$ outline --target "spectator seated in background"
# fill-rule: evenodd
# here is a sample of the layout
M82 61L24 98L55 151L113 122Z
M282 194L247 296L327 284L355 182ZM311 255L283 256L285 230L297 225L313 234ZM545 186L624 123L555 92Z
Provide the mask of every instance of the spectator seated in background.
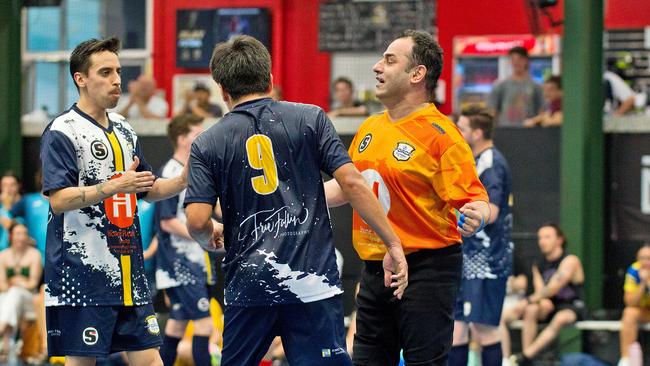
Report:
M499 325L499 329L501 336L502 355L504 360L503 365L505 366L509 365L509 359L511 355L511 343L510 334L508 328L508 324L514 320L521 318L527 302L519 300L524 299L527 293L528 285L528 276L517 269L521 266L513 265L513 274L508 278L506 286L506 295L504 300L501 321Z
M584 271L580 260L577 256L569 254L565 251L566 240L564 234L556 224L545 224L538 229L538 242L542 256L532 267L534 292L518 305L523 308L522 353L515 356L515 364L519 366L532 364L532 360L549 344L556 338L562 328L580 319L584 310L584 304L582 290L585 278ZM546 328L537 336L538 322L549 322Z
M340 116L365 116L369 115L368 109L366 105L359 101L354 99L354 87L352 82L349 78L343 77L338 77L333 84L333 97L334 101L331 109L328 115L330 118Z
M145 75L140 75L137 80L133 80L128 83L128 96L123 96L118 103L118 105L110 112L116 112L127 118L134 119L138 118L151 119L161 119L166 117L168 113L169 107L164 98L156 94L156 83L153 78Z
M618 366L627 366L634 363L629 358L629 350L631 345L637 341L638 331L638 324L650 322L650 243L646 243L637 251L637 261L630 265L625 276L624 293L624 299L625 307L623 312L620 336L621 359Z
M536 116L525 120L524 122L524 126L529 127L540 126L545 127L556 126L560 126L563 120L562 107L562 102L563 94L560 76L551 76L543 83L543 96L546 104L544 110Z
M185 98L185 103L183 109L183 113L191 113L204 118L214 118L223 116L222 108L218 105L210 102L211 92L210 88L206 85L202 83L197 83L192 91L187 91Z
M42 272L42 262L40 252L31 246L32 239L28 236L26 227L19 223L13 223L9 229L10 247L0 252L0 334L2 338L2 349L0 353L0 363L6 362L9 351L10 339L14 334L22 320L35 320L34 299L34 293L40 281Z
M5 172L0 180L0 222L2 225L0 228L0 250L6 249L9 245L8 229L12 222L12 216L10 212L12 208L21 198L21 183L16 174L11 171Z
M508 53L512 69L512 75L504 80L497 81L488 97L488 106L496 112L498 126L522 126L525 119L533 117L541 112L543 107L543 101L542 90L539 85L534 82L530 76L529 71L529 56L526 48L518 46L511 49Z
M35 240L37 248L41 254L43 261L45 257L45 244L47 232L47 226L49 210L49 202L45 196L41 193L42 185L42 177L41 170L39 167L34 176L35 192L25 194L18 202L13 205L10 211L10 216L27 226L28 230L29 236ZM9 220L2 220L7 229L12 222Z

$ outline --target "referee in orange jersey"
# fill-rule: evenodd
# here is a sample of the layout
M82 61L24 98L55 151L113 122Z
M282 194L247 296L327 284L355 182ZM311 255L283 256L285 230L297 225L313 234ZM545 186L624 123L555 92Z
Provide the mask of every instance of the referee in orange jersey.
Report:
M389 220L402 242L409 267L409 285L400 301L393 294L394 290L384 287L382 264L385 249L379 237L355 212L353 219L353 243L364 264L357 301L358 310L353 352L354 365L397 365L403 349L406 365L446 365L453 334L453 309L461 278L462 264L461 235L470 236L481 230L489 216L488 196L477 176L473 154L456 126L431 103L442 66L442 50L432 35L422 31L405 31L393 41L373 68L377 78L376 95L386 108L383 113L369 117L359 129L349 149L352 160L375 192ZM328 205L333 207L345 204L347 199L333 179L325 185Z

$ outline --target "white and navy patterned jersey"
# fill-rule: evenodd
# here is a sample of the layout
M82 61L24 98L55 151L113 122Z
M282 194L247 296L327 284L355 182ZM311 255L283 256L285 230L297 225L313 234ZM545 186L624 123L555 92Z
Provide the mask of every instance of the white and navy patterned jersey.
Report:
M196 241L174 234L170 234L161 229L161 220L177 218L184 226L186 222L186 218L182 203L186 193L184 189L180 194L157 203L155 213L156 230L159 242L156 254L156 288L161 289L180 286L206 284L210 282L212 274L208 254ZM160 178L173 178L182 174L183 164L174 159L170 159L161 169Z
M185 204L200 202L214 205L219 198L223 213L226 256L223 261L226 288L225 300L228 305L243 306L257 306L318 301L343 293L337 268L331 225L325 199L321 170L330 175L342 165L352 161L323 110L315 106L273 101L267 97L240 104L222 118L220 122L198 136L191 148L188 185Z
M45 280L46 306L70 305L75 306L120 305L128 306L146 304L151 302L144 271L141 239L135 194L115 194L100 203L55 215L50 209L46 241ZM140 161L137 171L151 170L141 152L136 134L122 116L112 113L108 114L109 126L105 128L74 106L55 119L46 128L41 139L41 158L43 166L43 190L46 195L55 190L71 187L91 186L117 177L132 165L136 155Z
M501 153L494 146L482 152L476 159L476 167L479 178L488 193L490 202L499 208L499 214L496 221L473 236L463 238L463 279L484 279L507 278L512 270L512 258L513 246L511 234L512 230L512 215L509 200L511 192L512 182L510 170L507 162Z

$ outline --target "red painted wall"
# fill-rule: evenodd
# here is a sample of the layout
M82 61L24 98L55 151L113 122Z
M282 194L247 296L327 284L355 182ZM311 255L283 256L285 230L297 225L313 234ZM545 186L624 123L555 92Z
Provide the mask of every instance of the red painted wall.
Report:
M619 29L642 28L650 25L650 1L644 0L605 0L605 27L608 29Z
M282 87L285 99L299 102L315 104L323 107L327 107L329 94L330 54L318 52L318 1L292 0L161 0L154 3L153 73L160 88L164 89L171 105L173 75L183 73L209 72L208 66L204 69L187 69L177 68L175 64L176 60L176 9L198 9L228 7L264 7L270 9L272 20L272 54L274 82Z

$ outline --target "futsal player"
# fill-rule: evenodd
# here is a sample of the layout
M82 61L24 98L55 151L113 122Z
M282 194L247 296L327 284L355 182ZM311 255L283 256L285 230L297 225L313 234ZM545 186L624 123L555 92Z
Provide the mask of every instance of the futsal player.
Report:
M171 179L156 179L142 153L137 136L127 121L119 115L106 112L117 104L121 93L120 63L118 57L120 42L115 38L100 40L93 39L80 43L70 55L70 73L79 92L79 101L49 124L42 135L41 150L44 194L49 196L51 205L46 242L45 293L48 351L51 356L66 356L66 365L94 365L96 357L104 357L114 352L126 351L131 365L162 365L158 350L161 343L158 324L152 306L144 270L136 196L152 201L174 196L186 187L186 173Z
M164 365L169 366L173 365L177 357L177 347L184 334L189 320L193 321L192 357L195 365L210 365L209 338L213 330L208 289L208 284L212 282L212 270L207 252L190 237L185 224L186 218L182 204L185 196L185 190L178 195L156 203L155 219L159 243L156 255L156 285L158 289L164 289L170 300L171 307L170 316L165 326L161 355ZM167 134L174 147L173 156L162 166L160 177L173 178L181 174L188 159L192 142L203 130L203 118L192 114L182 114L172 118L167 127Z
M453 346L449 358L449 366L466 366L468 362L469 342L470 337L481 345L481 365L486 366L500 366L502 362L502 350L499 326L506 290L507 279L511 272L513 243L511 238L512 224L512 216L509 203L512 183L510 170L506 159L494 145L492 137L495 123L493 115L486 107L471 106L463 109L457 123L458 128L471 149L476 161L477 173L489 196L490 215L483 230L475 235L463 238L463 272L461 286L456 303Z
M230 111L221 121L196 138L190 153L188 187L185 199L188 229L192 237L205 247L214 248L221 231L215 229L210 218L215 204L219 200L223 213L226 256L223 262L226 283L222 366L257 366L276 335L280 336L290 365L352 365L346 350L341 297L342 292L321 175L321 171L334 176L353 205L379 236L388 249L382 272L383 282L399 299L407 285L407 270L404 255L398 238L390 227L378 202L351 161L325 112L316 106L274 101L268 96L272 89L271 62L269 53L263 44L250 36L239 36L228 42L217 45L212 56L210 66L213 79L218 83Z

